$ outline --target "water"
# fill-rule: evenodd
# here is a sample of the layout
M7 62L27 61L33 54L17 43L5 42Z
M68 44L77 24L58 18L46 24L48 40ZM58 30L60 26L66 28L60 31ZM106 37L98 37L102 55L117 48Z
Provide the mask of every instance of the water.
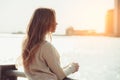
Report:
M80 67L79 71L69 76L70 77L81 80L120 80L120 42L120 38L108 37L102 37L82 36L53 36L52 43L57 49L60 54L61 58L61 63L62 67L72 62L78 62L80 66ZM24 35L2 35L4 34L0 35L0 64L13 64L15 63L18 56L20 55L21 51L21 47L23 36Z

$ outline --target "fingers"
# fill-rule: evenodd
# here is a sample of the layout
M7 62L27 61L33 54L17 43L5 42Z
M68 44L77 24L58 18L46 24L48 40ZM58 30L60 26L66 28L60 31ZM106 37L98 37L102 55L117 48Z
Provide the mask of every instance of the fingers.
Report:
M73 66L75 70L73 71L76 72L79 70L79 64L77 63L72 63L71 65Z

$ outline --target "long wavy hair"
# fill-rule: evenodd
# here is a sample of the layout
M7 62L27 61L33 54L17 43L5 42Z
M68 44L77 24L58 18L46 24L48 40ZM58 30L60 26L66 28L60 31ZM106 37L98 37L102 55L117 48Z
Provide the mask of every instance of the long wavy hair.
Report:
M27 32L24 42L23 40L22 53L23 66L27 69L29 69L29 66L30 64L33 60L36 52L40 46L40 42L41 44L44 40L46 35L50 33L54 32L56 26L55 25L56 22L55 17L55 11L53 9L45 8L39 8L34 11L36 12L34 12L29 24L27 28Z

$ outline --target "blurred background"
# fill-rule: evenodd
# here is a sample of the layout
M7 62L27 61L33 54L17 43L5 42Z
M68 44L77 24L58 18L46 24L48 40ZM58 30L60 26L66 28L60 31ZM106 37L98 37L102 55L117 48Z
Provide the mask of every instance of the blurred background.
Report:
M46 7L53 8L56 12L57 23L58 23L56 31L53 35L52 43L57 49L60 54L61 58L61 63L63 67L71 62L78 62L80 66L80 67L79 71L74 74L71 74L70 77L73 78L80 80L120 80L120 49L120 38L118 37L113 36L118 29L118 33L120 32L119 25L118 27L114 27L115 23L114 22L115 5L115 1L120 1L120 0L0 0L0 65L11 64L15 64L17 60L21 53L21 47L23 38L26 32L26 28L32 15L34 10L39 7ZM19 70L23 70L20 67Z
M67 28L72 26L74 28L78 28L83 30L84 29L90 30L94 30L97 32L104 32L105 30L105 23L107 12L107 11L114 8L114 0L74 0L76 1L72 0L0 0L0 22L1 20L0 27L0 33L8 33L21 32L25 32L26 27L28 24L30 18L34 10L35 9L39 7L46 7L53 8L56 12L57 19L58 25L56 33L60 33L64 34Z

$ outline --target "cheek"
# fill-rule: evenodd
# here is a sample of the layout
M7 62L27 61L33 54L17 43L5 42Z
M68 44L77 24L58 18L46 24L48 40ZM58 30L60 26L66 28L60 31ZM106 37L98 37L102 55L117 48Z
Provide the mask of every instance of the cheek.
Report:
M54 25L53 27L52 25L51 32L55 32L56 28L56 25Z

